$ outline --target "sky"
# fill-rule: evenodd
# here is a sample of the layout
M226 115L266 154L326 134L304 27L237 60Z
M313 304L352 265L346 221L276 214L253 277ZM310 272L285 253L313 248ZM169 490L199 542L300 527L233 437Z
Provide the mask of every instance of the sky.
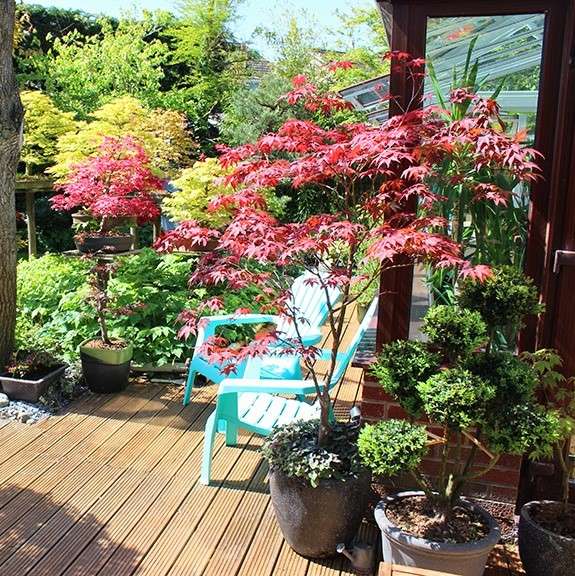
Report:
M325 30L334 29L338 27L337 11L348 12L351 6L369 7L374 5L375 0L356 0L352 3L347 0L243 0L239 10L239 17L233 26L235 34L240 40L249 41L267 57L274 57L261 41L252 37L254 30L259 26L264 26L273 29L285 25L285 15L288 11L306 18L308 25L312 23L317 25L318 30ZM119 16L123 10L132 8L161 9L176 11L178 0L138 0L126 2L115 0L28 0L33 3L64 8L74 8L93 13L103 13L114 16ZM319 40L329 43L329 33Z

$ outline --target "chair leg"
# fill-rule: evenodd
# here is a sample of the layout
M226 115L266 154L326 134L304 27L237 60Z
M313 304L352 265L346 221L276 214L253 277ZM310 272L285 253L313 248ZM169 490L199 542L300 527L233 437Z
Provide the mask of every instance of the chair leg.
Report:
M205 431L203 453L203 457L200 480L201 484L208 485L210 482L213 448L216 432L216 411L214 411L207 420Z
M226 446L236 446L238 437L238 427L237 422L233 421L226 421L225 434L226 442Z
M191 363L190 366L186 383L183 401L183 405L186 406L189 404L194 383L196 375L196 371L193 368Z

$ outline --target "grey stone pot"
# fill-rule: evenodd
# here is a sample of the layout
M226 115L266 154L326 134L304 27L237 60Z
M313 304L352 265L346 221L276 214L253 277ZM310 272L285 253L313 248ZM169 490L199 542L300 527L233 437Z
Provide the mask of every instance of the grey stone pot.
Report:
M575 572L575 539L564 537L547 530L534 521L531 515L534 506L542 506L559 507L560 503L552 501L534 501L524 505L521 511L520 516L518 535L519 551L525 572L529 576L572 576Z
M367 473L357 478L351 478L345 481L337 480L323 480L317 488L313 488L307 483L298 478L292 478L273 470L270 474L270 492L275 515L285 539L298 554L308 558L327 558L337 555L337 545L341 543L349 545L355 536L367 505L371 480L371 475Z
M499 527L494 518L484 509L463 499L462 504L483 516L487 522L490 528L489 534L481 540L463 544L458 544L434 542L413 536L403 531L386 517L386 507L399 500L417 496L424 496L423 492L415 491L408 491L399 493L388 497L380 502L375 510L375 518L382 533L383 556L385 562L435 571L460 576L482 576L490 553L499 540L501 535Z

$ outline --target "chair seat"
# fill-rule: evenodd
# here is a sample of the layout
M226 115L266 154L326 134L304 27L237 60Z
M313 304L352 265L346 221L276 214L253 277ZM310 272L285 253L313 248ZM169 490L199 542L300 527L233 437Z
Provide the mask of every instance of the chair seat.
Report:
M274 427L295 421L317 419L320 415L320 407L318 402L311 404L266 393L255 393L248 392L239 394L238 403L238 420L241 428L245 428L264 435L269 434Z
M296 379L301 373L299 365L300 363L300 357L295 355L273 356L270 355L263 358L261 364L261 379Z

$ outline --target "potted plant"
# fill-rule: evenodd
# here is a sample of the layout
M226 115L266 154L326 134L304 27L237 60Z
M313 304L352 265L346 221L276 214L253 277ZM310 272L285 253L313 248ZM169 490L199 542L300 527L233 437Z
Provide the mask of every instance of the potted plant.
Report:
M62 376L66 369L66 365L49 353L36 350L17 350L12 356L5 369L5 373L0 376L0 382L3 392L11 399L35 402L44 394L49 385Z
M314 121L288 120L277 133L269 134L254 143L224 152L219 163L231 170L225 179L235 190L212 203L210 208L226 207L233 216L225 230L201 229L196 222L192 234L189 226L177 228L158 245L161 249L179 250L198 238L218 237L217 249L202 256L190 280L193 285L226 287L230 291L253 285L264 295L264 308L298 323L300 312L290 307L292 271L309 273L309 283L324 287L338 286L342 295L338 302L328 302L329 349L321 353L328 366L317 363L318 349L304 345L300 337L287 340L284 334L266 334L233 349L223 337L208 338L201 352L230 371L249 358L271 353L300 355L307 377L314 382L317 398L317 420L280 427L265 442L264 454L270 463L270 490L275 513L285 537L295 551L310 558L335 555L337 544L349 541L358 527L366 500L369 477L357 459L356 430L348 425L334 423L328 383L337 373L346 323L345 314L376 281L382 271L419 260L463 268L465 275L482 276L486 267L467 268L458 246L443 236L429 231L430 221L405 208L407 200L421 193L427 202L434 202L423 186L412 186L412 175L418 173L420 155L417 150L421 118L416 114L375 127L364 124L332 124L327 128ZM302 222L281 223L268 212L264 192L279 185L292 187L295 196L302 185L324 190L333 213L314 215ZM342 116L348 104L332 94L322 94L303 77L297 77L286 101L327 117L335 110ZM209 298L196 311L185 311L183 332L189 334L201 327L202 313L213 314L222 309L221 299ZM359 246L367 246L365 258L376 263L367 269L358 270L364 258L358 256ZM247 306L237 312L239 318L253 311ZM362 287L352 290L361 281Z
M107 318L112 312L128 314L129 310L113 310L107 288L115 265L99 258L92 268L90 277L91 291L89 295L89 299L94 308L99 326L100 334L98 338L90 338L80 344L80 353L84 378L88 386L93 392L104 393L111 393L123 390L128 384L133 348L131 344L119 339L111 337L108 330Z
M163 188L163 181L155 175L150 167L150 160L142 146L129 136L123 138L106 138L99 148L97 154L75 165L59 186L62 192L51 199L52 207L60 211L76 211L73 216L76 233L75 239L78 250L83 253L92 253L96 252L113 253L129 251L135 241L129 230L132 226L150 221L158 217L160 213L154 194Z
M567 576L573 573L575 562L575 506L569 503L570 481L572 477L573 463L569 458L570 443L575 430L575 383L573 378L568 379L559 372L563 361L556 351L543 349L532 353L525 353L521 356L531 364L539 378L540 386L538 398L543 405L556 411L560 417L561 429L554 446L555 462L559 469L561 484L560 500L531 501L523 506L520 515L518 536L520 556L525 570L528 576Z
M539 404L535 395L538 385L537 373L529 363L510 352L496 349L497 326L489 322L495 308L497 323L503 318L515 321L540 310L532 282L524 277L519 287L526 298L513 300L508 297L519 286L510 282L509 275L517 282L518 278L514 269L495 269L493 275L481 283L469 281L461 283L460 306L437 306L430 309L424 320L423 329L428 338L427 342L394 342L385 346L375 366L375 373L384 389L397 400L409 416L409 420L386 420L364 427L359 436L359 450L362 460L375 474L386 477L406 473L419 491L402 492L384 499L376 508L375 516L381 530L385 561L466 576L479 576L483 573L488 556L501 536L497 523L487 511L463 497L466 485L479 479L495 467L503 454L528 454L535 458L549 453L559 429L559 420L555 411L546 409ZM433 446L439 446L440 463L436 475L423 473L423 460ZM442 434L432 433L422 421L441 427ZM461 302L474 302L474 310L462 306ZM488 463L480 465L479 456Z

